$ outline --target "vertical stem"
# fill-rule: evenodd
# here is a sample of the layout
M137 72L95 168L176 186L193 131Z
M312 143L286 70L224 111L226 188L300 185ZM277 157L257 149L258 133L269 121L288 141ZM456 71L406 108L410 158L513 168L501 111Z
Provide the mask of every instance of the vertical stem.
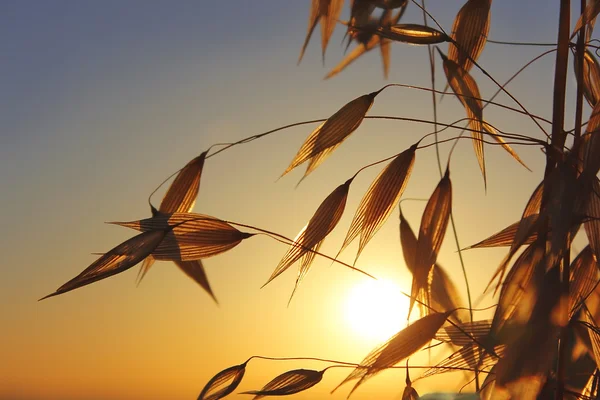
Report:
M568 62L570 19L570 0L561 0L560 5L559 30L558 33L558 46L555 67L553 109L551 140L552 146L556 149L563 149L566 138L566 134L564 130L566 85ZM547 167L555 167L555 162L548 155L547 160Z
M546 179L555 167L557 160L551 156L560 149L561 153L566 139L566 134L564 130L566 88L566 82L568 62L570 19L570 0L560 0L560 10L558 36L558 47L555 67L553 109L551 143L554 151L548 151L547 156L545 174ZM568 335L568 328L566 326L562 328L559 344L559 350L557 372L557 378L558 382L555 400L563 400L565 391L566 364L568 359L567 343ZM563 274L562 291L561 296L568 296L569 290L569 278L570 276L568 251L565 251L565 257L562 261L563 267ZM548 192L547 187L550 185L545 185L542 206L543 208L548 202ZM566 243L565 246L568 250Z
M574 133L574 144L573 149L577 149L581 135L581 130L583 106L583 73L586 31L586 21L584 21L583 28L580 30L576 47L577 67L576 73L577 83L576 105L576 109ZM586 0L581 0L581 12L583 16L586 5Z

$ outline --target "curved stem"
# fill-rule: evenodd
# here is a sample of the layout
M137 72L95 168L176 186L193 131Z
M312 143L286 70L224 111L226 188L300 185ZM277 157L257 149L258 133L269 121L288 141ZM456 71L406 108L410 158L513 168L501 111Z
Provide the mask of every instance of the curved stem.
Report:
M237 222L225 220L220 220L232 225L237 226L243 227L255 230L268 236L276 240L286 244L299 247L306 251L310 252L330 260L348 268L357 272L359 272L373 279L378 279L370 274L360 269L336 259L332 257L313 249L303 245L285 236L275 232L254 226Z
M253 359L260 359L270 361L314 361L335 364L325 368L324 370L332 368L369 368L366 366L362 366L361 364L315 357L272 357L257 355L253 355L246 360L243 364L247 363ZM386 368L389 369L437 369L448 370L467 371L471 371L474 369L467 367L450 367L428 366L424 366L412 365L408 366L400 365L395 365Z
M252 141L282 130L298 126L327 121L327 119L315 119L317 120L304 121L290 124L270 130L266 132L259 134L247 137L236 142L232 143L210 155L207 156L206 159L210 158L234 146L241 144L247 143Z
M549 119L530 113L526 111L499 103L484 99L466 95L464 94L454 94L458 97L460 97L472 99L479 100L487 104L495 105L496 106L502 108L521 114L529 116L534 119L536 119L546 123L550 125L552 123ZM413 89L431 92L435 94L444 94L445 92L437 90L431 88L427 88L415 85L393 83L385 86L383 88L392 87L400 87ZM503 90L503 89L506 84L501 86L499 90ZM551 52L555 50L551 50Z

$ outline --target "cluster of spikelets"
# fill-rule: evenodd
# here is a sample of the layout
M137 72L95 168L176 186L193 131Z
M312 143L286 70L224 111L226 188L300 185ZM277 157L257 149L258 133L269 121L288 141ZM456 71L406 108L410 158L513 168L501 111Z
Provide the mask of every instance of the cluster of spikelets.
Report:
M458 13L450 34L429 26L401 22L408 0L354 0L346 26L348 43L356 42L356 47L327 77L337 74L362 54L379 46L387 72L391 42L430 46L448 42L447 56L438 48L449 87L465 109L471 140L485 182L484 143L498 143L517 161L523 163L505 140L540 146L548 156L544 177L528 201L520 220L470 248L507 246L509 250L488 286L500 293L493 320L473 320L468 308L463 308L457 290L445 271L436 260L449 223L452 207L452 187L449 165L427 203L416 235L400 211L400 236L405 262L413 276L409 314L417 303L421 317L368 354L360 364L343 364L355 368L337 388L350 381L357 381L348 396L367 380L382 371L393 368L434 340L449 344L455 353L423 373L419 379L459 369L473 376L481 399L548 399L560 390L560 398L598 399L600 382L600 329L595 321L600 315L598 258L600 254L600 141L597 136L600 125L600 65L588 45L595 18L600 11L600 1L592 0L581 16L572 34L581 44L574 48L579 87L593 110L582 135L580 122L575 130L572 148L565 148L566 131L554 128L549 142L522 135L503 133L483 118L484 102L471 72L476 63L486 43L490 24L491 0L467 0ZM355 261L398 204L411 174L417 152L422 146L423 137L405 151L361 169L331 192L294 240L258 228L192 212L205 160L214 154L202 153L179 171L157 210L152 206L150 219L115 223L142 232L112 249L47 297L58 295L124 271L141 262L140 280L156 260L172 261L214 298L201 260L229 250L258 232L289 244L289 248L265 285L299 261L300 265L293 294L318 254L350 268L355 267L319 253L320 246L342 218L352 181L364 168L387 162L362 198L339 252L360 238ZM353 99L311 132L283 175L307 162L305 177L321 164L362 123L379 93L389 86ZM298 369L282 373L259 390L244 392L257 398L295 394L319 383L331 365L321 370ZM301 58L316 26L320 23L323 55L344 6L344 0L312 0L308 33L301 51ZM198 400L216 400L231 394L238 386L252 357L243 363L218 372L204 387ZM583 224L589 244L571 261L571 242ZM419 398L408 376L408 366L403 400ZM540 117L532 116L517 100L522 112L539 125Z
M533 142L546 152L548 163L544 177L529 199L520 220L470 248L507 246L509 250L488 286L500 294L493 320L474 321L463 311L457 291L445 271L437 262L437 255L446 231L452 207L452 188L448 166L425 208L417 236L400 212L400 233L405 262L413 276L410 309L418 302L423 316L372 351L334 391L346 382L357 381L349 395L368 379L384 370L393 368L433 340L450 344L454 351L452 355L423 373L419 379L450 371L470 371L475 379L485 376L482 385L477 384L479 399L550 399L560 391L560 398L598 399L600 383L600 329L595 321L600 315L599 273L597 260L600 255L600 183L596 175L600 169L600 150L596 134L600 127L600 66L589 45L572 47L580 80L580 89L592 109L585 132L581 135L581 120L571 148L565 147L566 131L554 129L549 142L503 134L483 118L484 103L475 80L470 73L486 43L490 22L491 0L468 0L456 17L451 34L424 25L399 23L408 1L356 1L351 2L351 16L346 25L348 39L358 45L327 77L335 75L364 53L379 46L386 74L388 69L390 42L429 45L449 42L447 56L438 48L448 86L465 108L476 157L485 181L484 144L489 137L522 163L504 138ZM395 208L409 179L419 142L394 157L374 181L361 201L342 246L342 250L360 236L357 257ZM350 101L309 136L285 173L307 162L307 176L360 125L377 96L385 88ZM329 195L297 238L271 277L275 278L297 261L301 261L296 286L308 270L314 255L307 249L317 249L341 217L354 175ZM289 395L305 390L319 383L330 366L320 371L301 369L288 371L276 377L259 390L248 392L256 397ZM344 3L339 0L313 0L307 35L300 59L316 26L320 22L323 55ZM240 382L250 358L244 363L219 372L204 388L198 399L219 399L233 392ZM581 43L589 42L595 18L600 10L600 1L592 1L582 14L570 38L582 36ZM571 243L583 224L589 243L571 262ZM408 371L403 400L419 398L409 379ZM539 117L533 116L518 101L523 113L538 123ZM382 10L380 16L372 17L376 9Z

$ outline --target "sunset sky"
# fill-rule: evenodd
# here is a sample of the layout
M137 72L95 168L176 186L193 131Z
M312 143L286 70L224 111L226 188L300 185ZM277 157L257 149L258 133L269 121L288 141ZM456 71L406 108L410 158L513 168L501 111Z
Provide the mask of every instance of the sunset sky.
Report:
M322 66L318 28L299 67L295 64L306 33L309 0L211 1L49 1L5 0L0 7L0 127L0 217L5 228L0 241L0 400L195 399L211 376L254 355L277 357L317 357L357 363L387 337L360 330L360 318L375 314L360 307L366 277L318 257L288 308L287 303L295 281L297 265L261 289L287 248L264 235L250 238L231 251L204 261L218 304L171 263L157 262L137 289L135 283L138 267L97 283L42 302L36 301L75 276L97 258L91 254L107 251L133 235L133 231L104 223L150 217L147 196L161 181L215 143L230 142L291 123L328 117L349 101L392 82L429 86L428 56L425 48L394 43L389 80L383 79L379 50L372 51L331 81L321 79L342 57L343 28L337 27ZM295 237L327 195L362 166L405 150L433 127L414 123L365 120L359 129L296 189L303 167L277 180L315 125L292 128L228 150L206 162L194 211ZM455 216L461 246L466 247L518 220L526 200L541 178L544 155L535 147L515 149L534 172L528 172L499 147L486 147L488 182L486 193L470 140L460 143L451 160ZM507 41L555 42L559 2L506 0L493 3L490 39ZM398 236L398 214L396 210L355 264L397 291L410 292L411 276L404 264ZM554 59L547 56L508 86L531 112L550 118L551 87ZM431 96L426 92L391 87L378 96L369 114L432 119ZM530 59L548 49L488 44L479 62L502 83ZM440 179L433 147L418 151L414 169L403 198L428 198ZM361 173L352 185L344 217L320 250L332 256L338 252L358 203L382 165ZM237 392L259 389L279 373L296 368L324 368L327 364L304 361L277 362L253 360ZM478 298L505 251L474 250L463 253L474 296ZM401 398L405 372L390 370L367 382L351 398ZM488 121L506 131L543 137L528 118L489 106L484 113ZM328 394L351 371L335 368L315 387L292 398L346 399L352 383ZM437 259L449 272L465 300L464 281L450 232ZM427 1L428 9L448 32L462 1ZM395 302L370 305L402 328L406 318L406 300L400 296ZM439 120L448 123L466 116L457 99L445 95L439 108ZM416 383L421 392L459 389L449 374ZM402 207L414 230L418 228L424 202L405 202ZM493 83L473 69L484 98L496 92ZM419 9L411 3L402 22L423 23ZM356 243L341 254L344 262L354 261ZM437 87L442 90L445 79L437 57ZM428 353L413 356L411 364L428 364ZM440 147L445 165L450 145ZM248 395L232 394L229 398L251 399ZM514 106L503 94L496 100ZM455 136L459 131L446 131L442 137ZM432 351L432 363L442 357ZM159 204L163 190L152 201Z

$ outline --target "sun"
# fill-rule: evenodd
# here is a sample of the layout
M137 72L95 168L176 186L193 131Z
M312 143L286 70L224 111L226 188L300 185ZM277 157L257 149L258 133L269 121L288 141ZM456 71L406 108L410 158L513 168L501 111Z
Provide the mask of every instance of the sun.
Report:
M383 342L405 327L409 303L409 299L401 293L400 287L392 281L385 279L373 280L369 279L360 282L350 290L346 303L345 316L346 321L352 330L359 336L367 340Z

